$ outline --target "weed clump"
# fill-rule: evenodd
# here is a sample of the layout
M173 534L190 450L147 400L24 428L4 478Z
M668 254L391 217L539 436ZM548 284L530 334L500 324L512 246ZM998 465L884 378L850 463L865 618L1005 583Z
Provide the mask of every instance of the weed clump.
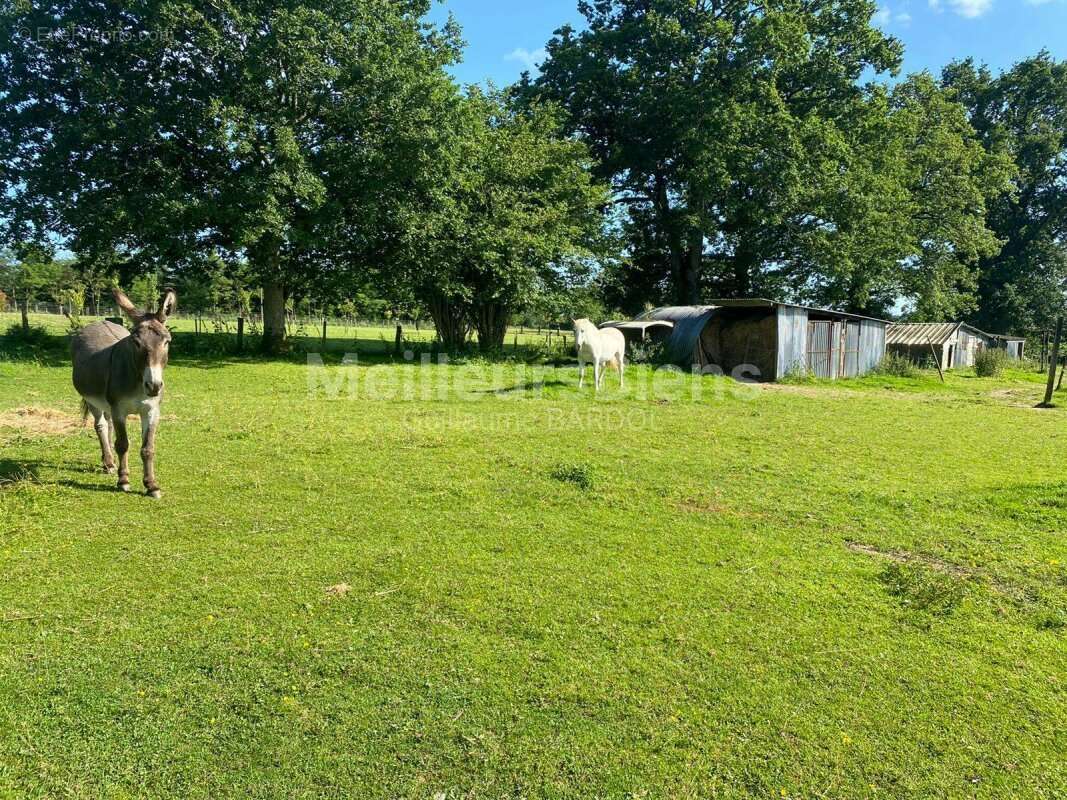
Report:
M1005 351L998 349L984 349L976 354L974 364L975 373L977 377L998 377L1002 375L1006 364L1007 358Z
M963 578L937 571L916 564L895 562L886 566L879 578L891 594L898 598L904 607L938 616L949 616L967 596L968 588Z
M594 486L594 471L590 465L575 463L573 464L562 464L555 467L551 474L554 479L561 482L574 484L585 492Z
M912 378L918 376L919 370L915 363L902 354L892 352L888 352L874 369L875 373L879 375L906 378Z

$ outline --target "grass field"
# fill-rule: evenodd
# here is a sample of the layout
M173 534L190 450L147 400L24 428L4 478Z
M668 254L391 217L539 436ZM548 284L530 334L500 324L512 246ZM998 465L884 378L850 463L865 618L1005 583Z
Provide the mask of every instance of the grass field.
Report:
M183 355L179 336L168 372L156 463L164 500L119 494L101 472L91 429L70 427L78 405L61 348L0 359L0 797L156 797L1064 797L1067 788L1067 410L1036 410L1042 377L1019 371L993 381L951 372L944 387L932 376L765 388L632 369L627 391L577 392L574 368L534 372L529 367L476 362L424 367L381 360L317 371L300 358L273 361ZM141 482L134 438L132 480Z

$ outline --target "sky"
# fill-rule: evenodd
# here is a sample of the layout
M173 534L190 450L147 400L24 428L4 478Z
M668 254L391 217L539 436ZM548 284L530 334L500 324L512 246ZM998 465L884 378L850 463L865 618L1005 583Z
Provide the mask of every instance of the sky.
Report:
M886 0L879 5L874 24L903 42L905 49L903 72L908 73L928 69L936 75L947 62L969 56L998 70L1047 48L1057 59L1067 60L1067 0ZM583 22L575 0L446 0L436 3L430 18L442 22L451 11L462 28L467 45L463 62L452 70L459 83L481 83L490 79L500 87L515 81L524 69L536 70L535 64L544 58L543 48L555 29L568 21L579 28Z

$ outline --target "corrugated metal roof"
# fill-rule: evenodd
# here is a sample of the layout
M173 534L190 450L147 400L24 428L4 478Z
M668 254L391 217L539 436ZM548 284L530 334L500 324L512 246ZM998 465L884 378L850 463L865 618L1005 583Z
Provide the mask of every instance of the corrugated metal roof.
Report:
M627 330L645 330L656 327L673 328L675 324L671 321L663 320L633 320L631 321L614 321L602 323L599 327L604 328L608 327Z
M874 321L888 324L888 320L853 313L789 303L762 298L740 298L738 299L714 299L709 302L714 306L723 307L776 307L783 306L802 309L810 312L842 318L861 319Z
M945 322L941 323L891 323L887 330L887 344L915 345L942 344L949 340L959 329L963 329L977 336L992 340L1011 341L1025 341L1025 337L1016 337L998 334L990 334L964 322Z
M696 351L696 347L705 326L717 307L710 306L681 306L657 308L641 314L634 321L643 322L669 322L673 324L673 329L665 345L665 355L671 362L687 364L693 363ZM698 359L698 363L704 362Z
M886 338L886 344L914 345L943 344L955 336L962 323L956 322L948 322L944 323L892 323L887 327Z

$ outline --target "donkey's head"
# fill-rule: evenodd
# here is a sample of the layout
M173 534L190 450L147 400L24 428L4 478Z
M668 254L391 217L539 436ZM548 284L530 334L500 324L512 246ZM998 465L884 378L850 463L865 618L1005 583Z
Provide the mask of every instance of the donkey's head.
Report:
M171 335L165 325L168 314L172 312L176 301L176 296L173 290L168 290L162 299L158 311L154 313L140 312L122 291L116 288L114 292L115 300L133 323L132 337L137 368L141 375L145 392L150 397L157 397L163 389L163 371L168 361Z

